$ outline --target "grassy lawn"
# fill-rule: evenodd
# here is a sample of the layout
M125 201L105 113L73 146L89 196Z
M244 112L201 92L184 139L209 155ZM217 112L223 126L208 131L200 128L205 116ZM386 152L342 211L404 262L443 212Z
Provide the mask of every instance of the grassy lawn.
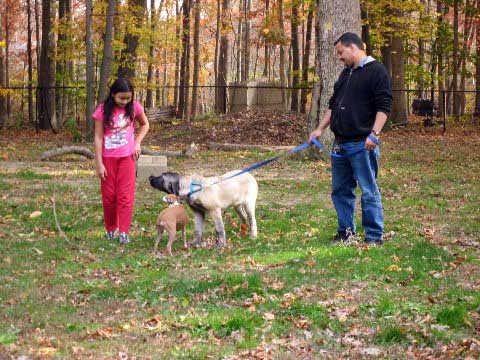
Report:
M33 142L14 138L0 141L0 179L0 358L27 356L34 358L152 358L230 359L243 358L275 359L350 358L479 358L480 351L480 142L477 134L450 133L445 136L393 131L387 134L382 149L379 181L384 203L387 240L382 248L347 247L330 245L336 228L336 215L330 200L330 167L328 162L285 159L255 171L260 190L257 209L258 240L240 237L240 223L233 211L227 211L225 219L229 248L216 250L212 220L207 219L204 248L183 250L180 238L173 246L174 257L158 259L152 255L155 219L164 206L160 199L163 195L144 182L138 184L131 245L125 246L105 241L99 185L94 175L94 162L73 157L46 163L37 162L42 152L55 146L44 138ZM182 173L195 171L208 176L244 167L273 155L257 152L204 152L193 158L169 158L169 169ZM59 222L68 239L58 233L53 213L53 194ZM187 234L191 240L194 226L190 223ZM362 223L357 210L356 223Z

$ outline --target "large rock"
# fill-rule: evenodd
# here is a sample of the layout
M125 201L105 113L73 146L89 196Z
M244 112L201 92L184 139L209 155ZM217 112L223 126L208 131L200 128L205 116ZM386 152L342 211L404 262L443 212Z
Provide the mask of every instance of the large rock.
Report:
M162 173L167 171L167 156L161 156L141 155L137 163L137 181L143 181L147 179L151 175L158 176Z

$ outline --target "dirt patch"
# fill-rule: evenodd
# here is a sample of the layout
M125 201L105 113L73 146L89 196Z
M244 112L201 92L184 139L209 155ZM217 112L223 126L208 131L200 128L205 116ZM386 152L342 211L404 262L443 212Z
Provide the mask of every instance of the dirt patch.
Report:
M149 138L149 142L153 145L170 148L181 148L193 142L197 144L202 148L207 148L210 142L224 143L266 145L291 145L299 142L306 137L307 129L307 115L277 110L251 110L240 113L228 114L213 118L206 118L190 122L183 121L165 125L154 135Z

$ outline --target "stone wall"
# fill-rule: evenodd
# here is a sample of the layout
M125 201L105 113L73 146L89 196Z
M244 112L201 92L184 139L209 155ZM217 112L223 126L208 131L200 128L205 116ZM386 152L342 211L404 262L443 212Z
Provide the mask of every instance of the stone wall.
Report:
M285 109L285 107L282 103L282 89L279 88L279 84L275 82L269 82L265 80L257 80L255 81L247 81L236 83L231 83L229 86L229 112L236 112L254 109Z

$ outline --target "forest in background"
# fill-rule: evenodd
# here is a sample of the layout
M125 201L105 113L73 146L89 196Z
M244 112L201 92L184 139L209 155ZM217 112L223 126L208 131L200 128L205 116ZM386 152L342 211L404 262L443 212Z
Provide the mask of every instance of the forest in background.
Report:
M281 0L186 0L82 0L1 0L0 27L0 125L18 125L58 130L70 123L84 123L96 104L103 100L112 79L121 76L132 79L137 90L136 97L148 108L172 105L177 111L177 116L187 120L206 113L222 113L227 111L228 86L277 86L282 89L282 101L286 110L308 113L312 86L320 79L314 68L318 65L319 31L336 25L329 20L328 5L342 7L345 1ZM384 63L391 75L394 92L394 105L390 119L393 124L406 124L412 99L431 99L437 104L439 116L448 115L480 114L480 94L476 92L480 70L480 39L479 2L475 0L427 0L375 1L362 0L360 4L361 30L367 52ZM86 132L91 133L91 122L87 121Z

